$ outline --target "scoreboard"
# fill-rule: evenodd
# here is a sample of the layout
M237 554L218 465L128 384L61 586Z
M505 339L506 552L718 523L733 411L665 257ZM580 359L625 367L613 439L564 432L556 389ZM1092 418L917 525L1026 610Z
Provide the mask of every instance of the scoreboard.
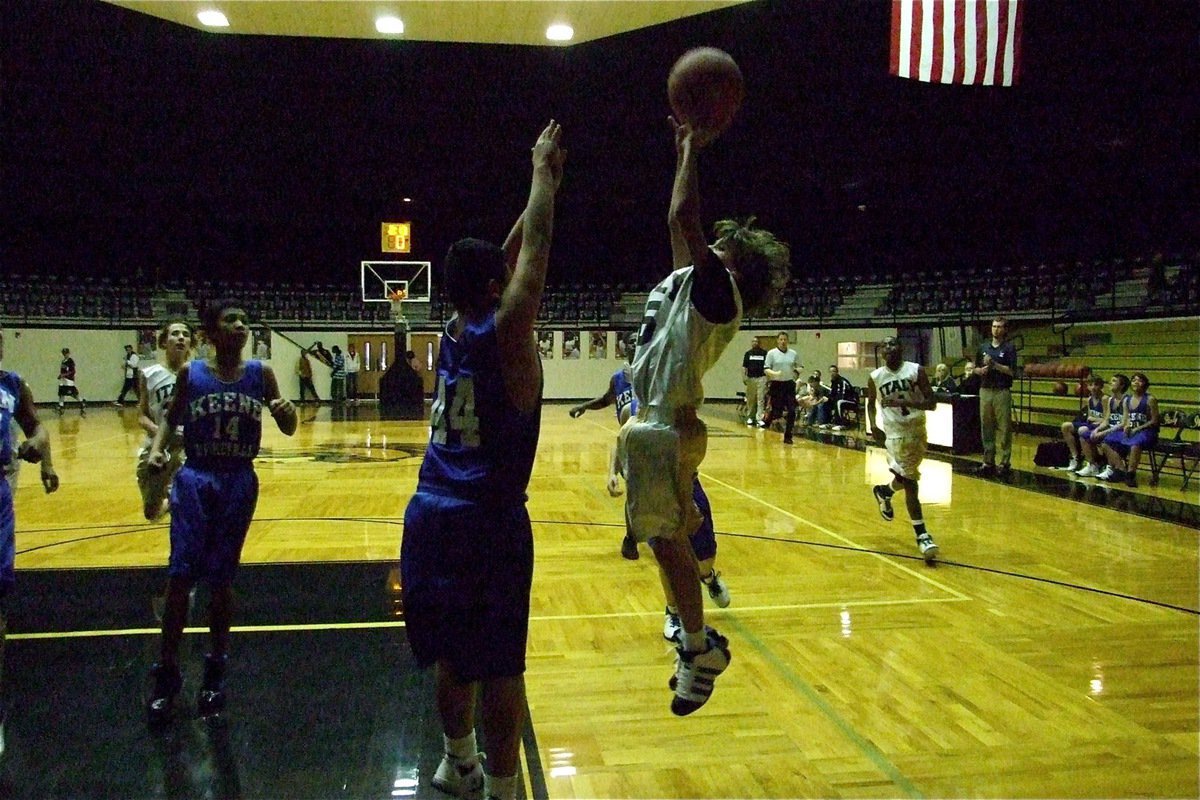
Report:
M381 226L382 230L382 252L389 253L411 253L411 222L383 222Z

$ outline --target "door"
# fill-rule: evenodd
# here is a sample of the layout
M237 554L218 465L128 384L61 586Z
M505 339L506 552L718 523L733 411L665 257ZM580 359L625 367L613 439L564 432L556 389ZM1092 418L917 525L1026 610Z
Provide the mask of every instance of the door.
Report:
M353 345L359 354L360 366L358 381L358 393L360 398L367 397L378 398L379 380L383 373L395 358L394 337L390 332L382 333L348 335L348 345Z
M433 394L436 382L436 369L438 358L440 339L440 335L435 333L412 333L409 337L409 348L415 352L415 360L414 367L422 379L425 393L427 397Z

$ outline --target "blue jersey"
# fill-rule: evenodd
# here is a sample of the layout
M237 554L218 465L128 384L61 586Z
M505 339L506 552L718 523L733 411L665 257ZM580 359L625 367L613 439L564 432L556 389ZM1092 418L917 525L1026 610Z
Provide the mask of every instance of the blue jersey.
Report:
M13 443L16 436L14 416L20 397L21 378L14 372L2 372L0 376L0 467L8 465L14 460Z
M624 422L623 411L628 407L630 416L637 416L637 402L629 376L627 367L622 367L612 377L613 390L615 395L616 415L619 424Z
M263 367L259 360L250 360L245 363L242 376L235 382L227 383L219 380L204 360L192 360L189 365L187 398L176 398L176 402L185 402L184 429L185 449L189 463L202 467L234 468L249 465L258 453L261 439L264 394Z
M539 438L541 405L541 386L535 410L524 415L508 401L502 372L494 311L480 323L466 323L457 341L450 332L458 319L447 322L440 349L437 370L437 383L431 413L431 437L420 472L418 490L474 501L524 501Z

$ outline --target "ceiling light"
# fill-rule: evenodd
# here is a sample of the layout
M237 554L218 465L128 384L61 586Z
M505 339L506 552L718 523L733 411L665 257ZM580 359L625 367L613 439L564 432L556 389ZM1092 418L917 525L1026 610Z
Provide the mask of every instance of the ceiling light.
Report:
M204 25L212 27L229 27L229 21L222 12L215 10L204 10L197 13L198 20Z
M404 23L399 17L387 15L376 18L375 26L378 32L384 34L402 34L404 31Z
M574 32L571 26L563 23L557 23L549 26L546 31L546 38L553 41L568 41L573 38Z

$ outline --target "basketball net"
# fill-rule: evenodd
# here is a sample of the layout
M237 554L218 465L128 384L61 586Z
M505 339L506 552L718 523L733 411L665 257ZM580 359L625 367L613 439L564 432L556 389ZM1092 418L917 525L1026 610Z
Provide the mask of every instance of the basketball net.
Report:
M393 321L397 323L401 323L406 321L403 315L402 304L408 297L408 292L406 288L401 288L390 292L387 296L391 306L391 313Z

